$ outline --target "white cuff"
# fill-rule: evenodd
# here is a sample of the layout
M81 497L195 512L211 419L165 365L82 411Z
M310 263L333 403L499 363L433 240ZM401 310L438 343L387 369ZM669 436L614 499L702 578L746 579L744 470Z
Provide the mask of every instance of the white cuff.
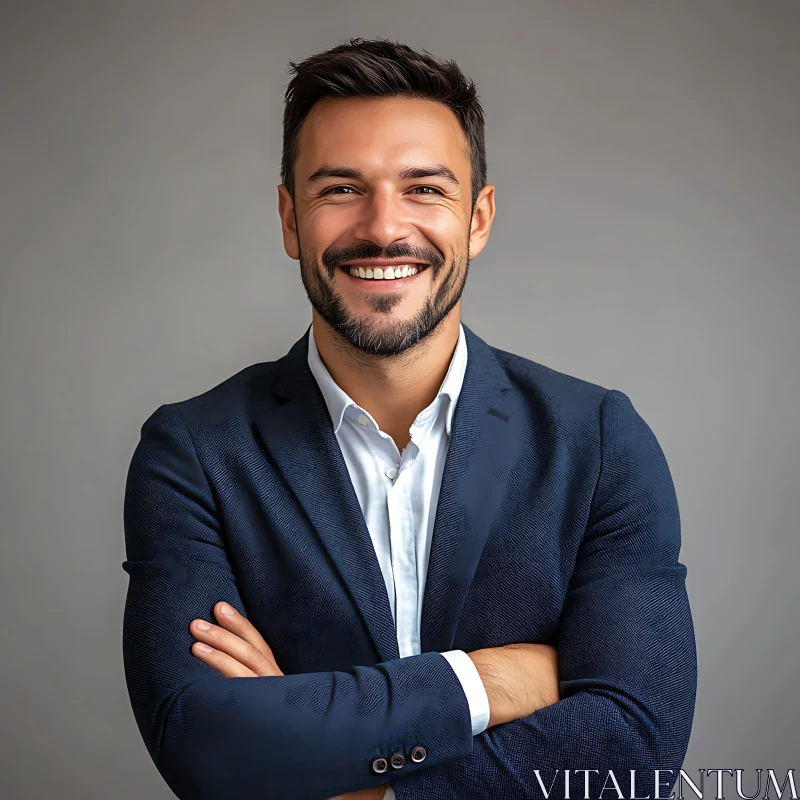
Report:
M395 793L391 785L387 785L384 796L383 795L383 800L396 800Z
M455 650L442 653L456 674L466 695L470 712L473 737L487 729L490 716L490 710L488 696L481 678L476 666L465 652L461 650Z

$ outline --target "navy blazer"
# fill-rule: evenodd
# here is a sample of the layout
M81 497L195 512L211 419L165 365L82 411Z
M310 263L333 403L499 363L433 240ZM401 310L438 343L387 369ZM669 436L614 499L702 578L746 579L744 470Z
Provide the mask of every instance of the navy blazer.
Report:
M680 520L671 474L656 437L624 393L598 386L488 345L465 325L469 356L463 387L456 407L435 522L421 624L421 654L401 659L383 577L322 396L307 364L308 329L284 358L251 366L197 397L161 406L145 421L130 465L124 501L127 590L123 632L124 669L134 716L151 758L176 796L189 800L321 799L390 781L399 800L545 797L564 797L564 770L599 770L572 775L572 797L583 796L584 773L596 798L610 769L627 792L632 768L646 784L636 793L653 795L653 769L676 771L661 776L671 788L688 746L696 689L695 639L680 554ZM557 647L562 700L531 715L472 736L468 705L459 681L440 651L469 650L534 641ZM267 640L285 676L228 679L191 654L193 618L216 622L211 607L223 599L245 615ZM371 760L397 752L406 755L406 766L373 775Z

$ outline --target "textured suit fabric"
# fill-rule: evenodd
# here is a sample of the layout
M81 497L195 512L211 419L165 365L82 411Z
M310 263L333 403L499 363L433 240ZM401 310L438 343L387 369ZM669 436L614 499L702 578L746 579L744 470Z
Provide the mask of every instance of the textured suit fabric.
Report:
M323 798L386 782L387 776L370 773L371 758L423 745L428 757L390 775L398 800L430 798L541 797L556 771L583 769L626 771L678 770L687 749L695 699L697 654L680 550L680 520L671 474L655 436L627 396L493 348L464 325L470 356L453 424L436 515L422 614L420 655L400 658L385 586L323 399L306 363L308 332L278 361L252 365L196 398L160 406L145 422L128 473L124 510L128 586L123 629L124 666L133 712L148 751L165 780L179 798ZM457 678L440 652L498 646L514 642L542 642L558 647L561 701L527 717L471 736L468 705ZM192 655L191 619L213 619L212 606L225 599L249 618L269 643L286 676L227 679ZM557 781L551 797L563 797Z

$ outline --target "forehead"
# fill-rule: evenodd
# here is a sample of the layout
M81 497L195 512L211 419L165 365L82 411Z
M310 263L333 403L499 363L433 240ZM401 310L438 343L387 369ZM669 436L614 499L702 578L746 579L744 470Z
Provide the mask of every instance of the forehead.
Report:
M301 129L296 170L299 179L311 174L321 163L356 165L364 169L392 168L417 163L443 163L457 173L469 172L466 137L454 112L446 105L437 101L403 98L326 98L314 104Z

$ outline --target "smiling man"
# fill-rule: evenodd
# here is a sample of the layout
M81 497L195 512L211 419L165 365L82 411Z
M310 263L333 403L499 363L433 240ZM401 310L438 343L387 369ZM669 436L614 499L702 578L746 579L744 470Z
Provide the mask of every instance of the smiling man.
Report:
M668 792L686 753L695 700L695 642L679 551L681 522L665 454L627 396L493 347L460 321L469 261L484 250L495 213L494 187L487 183L483 115L475 87L453 63L390 41L356 39L296 64L286 95L279 210L286 253L296 261L312 308L312 323L282 359L252 365L196 398L160 406L146 421L130 466L124 506L128 587L123 636L125 673L135 718L153 762L180 798L519 798L571 796L595 796L637 773L635 792Z

